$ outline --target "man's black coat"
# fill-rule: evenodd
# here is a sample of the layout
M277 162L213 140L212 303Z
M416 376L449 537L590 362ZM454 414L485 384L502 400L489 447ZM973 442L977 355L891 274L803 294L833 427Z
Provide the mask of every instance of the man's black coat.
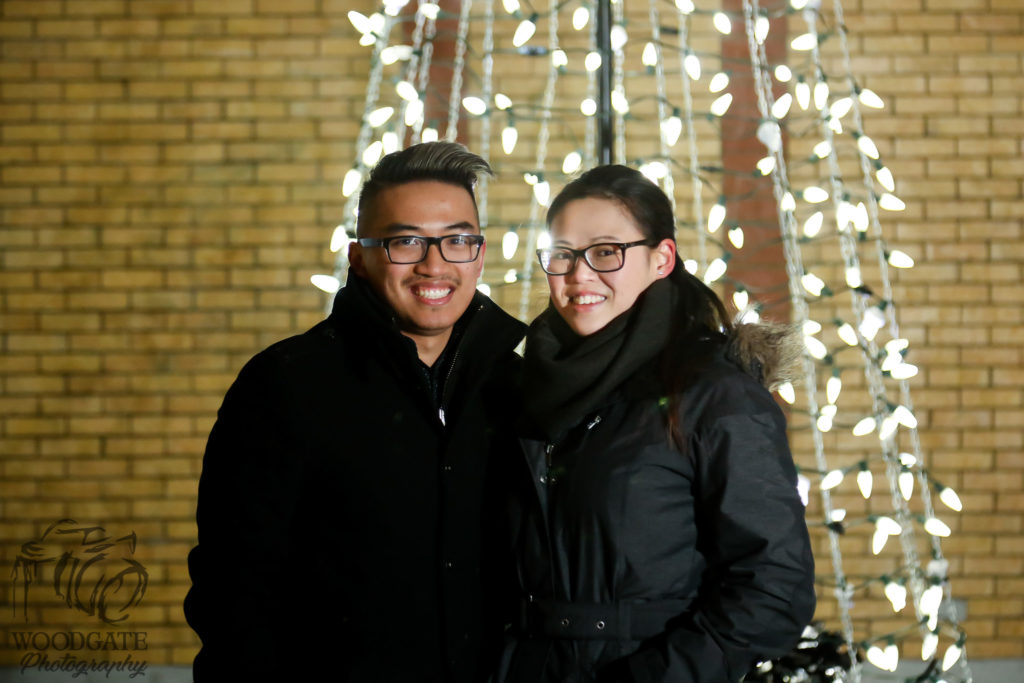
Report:
M457 325L440 363L441 407L431 388L431 375L418 360L414 343L399 332L392 314L363 280L352 274L326 321L257 355L245 366L224 400L207 446L199 488L199 544L188 556L193 585L185 601L186 618L204 642L194 665L196 680L294 680L466 682L480 680L489 672L500 625L489 614L491 537L493 517L489 490L493 447L509 440L516 347L526 328L478 293Z

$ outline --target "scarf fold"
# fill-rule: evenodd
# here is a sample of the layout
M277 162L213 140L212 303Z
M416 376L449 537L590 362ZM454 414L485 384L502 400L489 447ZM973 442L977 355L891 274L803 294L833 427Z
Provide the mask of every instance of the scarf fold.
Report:
M576 334L551 305L529 326L524 357L524 387L527 414L549 439L557 438L603 404L610 393L661 352L667 343L671 330L671 322L678 305L678 296L669 278L658 279L640 296L635 304L596 333L584 337Z

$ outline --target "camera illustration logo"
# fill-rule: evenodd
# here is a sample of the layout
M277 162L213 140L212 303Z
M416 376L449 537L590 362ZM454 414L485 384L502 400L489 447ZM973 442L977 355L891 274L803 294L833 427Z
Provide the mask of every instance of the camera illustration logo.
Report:
M129 618L129 611L141 601L148 584L148 574L144 566L133 558L137 540L134 532L117 539L111 538L102 526L83 526L70 519L62 519L50 525L39 538L24 543L14 563L12 574L14 592L12 603L16 616L20 602L24 618L28 621L28 601L30 586L45 581L44 568L53 564L52 586L56 595L70 608L98 618L107 624L115 625Z

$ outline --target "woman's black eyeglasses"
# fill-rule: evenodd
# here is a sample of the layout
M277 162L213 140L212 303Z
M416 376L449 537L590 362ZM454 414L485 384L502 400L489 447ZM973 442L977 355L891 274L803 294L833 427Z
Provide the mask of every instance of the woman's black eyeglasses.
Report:
M542 269L549 275L566 275L573 271L577 264L578 259L582 257L591 269L597 272L614 272L624 267L625 252L628 248L644 245L652 245L652 240L646 239L627 243L600 243L591 245L584 249L575 249L567 247L553 247L536 250Z
M428 237L407 235L382 238L359 238L358 243L364 247L383 247L390 262L396 264L413 264L421 262L426 258L430 245L436 244L443 259L448 262L455 263L473 262L478 258L481 246L486 239L481 235L461 234L438 237Z

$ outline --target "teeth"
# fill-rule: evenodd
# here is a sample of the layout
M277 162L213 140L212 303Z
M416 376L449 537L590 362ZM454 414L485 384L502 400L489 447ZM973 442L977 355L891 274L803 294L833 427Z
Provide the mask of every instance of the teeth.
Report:
M421 288L416 290L416 295L422 298L429 299L439 299L447 296L453 291L449 288L437 289L431 289Z
M606 297L598 295L583 295L570 298L572 302L578 304L589 304L598 303L606 300Z

